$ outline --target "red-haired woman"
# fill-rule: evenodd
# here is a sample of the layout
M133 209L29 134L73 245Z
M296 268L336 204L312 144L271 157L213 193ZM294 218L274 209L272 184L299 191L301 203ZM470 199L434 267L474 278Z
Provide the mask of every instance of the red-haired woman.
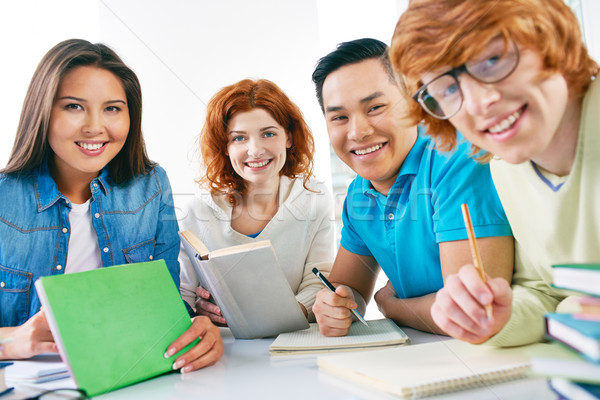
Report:
M262 240L270 240L285 275L307 319L314 320L312 309L316 293L323 287L311 271L315 266L328 275L334 255L334 226L332 218L332 199L325 186L312 178L314 143L311 133L299 109L278 86L267 80L243 80L220 90L208 103L206 120L199 139L205 176L199 180L202 189L185 210L180 229L190 229L210 250ZM200 286L188 257L182 251L180 255L181 269L181 292L184 299L195 308L198 315L208 315L215 323L226 324L220 308L209 301L210 293Z

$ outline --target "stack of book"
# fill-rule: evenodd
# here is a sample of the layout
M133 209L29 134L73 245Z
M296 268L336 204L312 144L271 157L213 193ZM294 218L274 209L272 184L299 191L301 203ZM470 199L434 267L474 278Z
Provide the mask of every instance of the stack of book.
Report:
M600 264L566 264L553 266L554 277L553 286L579 292L583 296L578 300L580 305L580 311L576 313L550 313L545 315L546 336L554 342L551 351L544 354L534 354L532 358L532 369L534 373L550 377L549 386L563 398L571 400L584 399L600 399Z

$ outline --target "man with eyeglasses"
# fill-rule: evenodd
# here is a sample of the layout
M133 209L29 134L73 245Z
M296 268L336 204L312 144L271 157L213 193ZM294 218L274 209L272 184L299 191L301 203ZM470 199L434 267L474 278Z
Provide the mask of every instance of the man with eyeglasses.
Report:
M515 237L515 271L511 288L504 280L491 279L484 285L473 266L467 264L455 275L448 277L431 310L434 321L450 335L469 342L508 346L531 343L544 339L544 313L567 311L576 299L569 292L552 287L552 264L598 262L600 258L600 112L600 88L594 79L598 73L598 66L585 49L576 17L563 0L467 0L460 2L449 0L413 0L398 21L391 46L392 63L414 97L409 112L413 121L423 121L438 139L451 146L458 130L472 143L475 151L486 150L491 161L492 175ZM493 315L487 319L485 308L492 305Z
M507 221L492 183L488 167L477 163L469 157L469 143L463 143L451 155L438 152L431 138L419 133L416 125L407 125L403 117L406 103L392 69L385 44L373 39L360 39L340 44L337 49L319 60L313 75L319 102L324 113L331 144L336 153L359 176L350 184L344 205L341 244L329 278L337 287L335 293L325 289L318 293L313 309L322 334L329 336L341 336L348 332L354 307L364 312L365 300L370 300L380 266L390 281L374 295L375 300L384 315L402 325L437 333L442 332L431 319L430 308L436 293L443 285L444 277L457 271L471 256L460 207L461 203L469 203L484 262L489 275L509 280L512 273L513 241ZM482 193L475 192L470 185L475 185Z

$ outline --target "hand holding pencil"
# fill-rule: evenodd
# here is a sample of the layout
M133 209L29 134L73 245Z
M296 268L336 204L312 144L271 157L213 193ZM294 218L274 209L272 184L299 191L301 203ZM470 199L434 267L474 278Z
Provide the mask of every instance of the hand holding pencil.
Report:
M455 338L472 343L483 343L500 331L509 320L512 310L512 290L506 279L498 277L488 279L483 269L482 254L479 249L487 250L488 258L484 258L491 268L494 260L489 258L489 248L485 248L485 242L482 238L483 247L475 238L473 226L467 205L463 203L462 208L473 263L465 265L455 274L446 277L443 288L438 291L434 302L431 308L431 315L435 323L449 335Z

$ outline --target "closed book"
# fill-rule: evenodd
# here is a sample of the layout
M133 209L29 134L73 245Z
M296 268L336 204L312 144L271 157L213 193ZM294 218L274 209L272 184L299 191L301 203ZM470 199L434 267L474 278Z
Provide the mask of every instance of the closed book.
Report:
M600 400L600 385L587 384L575 382L561 378L553 378L548 381L550 388L563 398L569 400Z
M508 381L525 377L530 367L530 360L526 353L530 349L537 348L544 349L548 344L538 344L514 348L497 348L471 344L456 340L444 340L444 341L398 347L390 349L348 353L333 355L318 356L317 363L320 370L353 382L366 385L374 389L386 392L404 399L412 399L430 396Z
M549 377L558 377L584 383L600 384L600 364L593 363L582 356L582 355L558 342L554 342L547 345L548 347L542 351L532 350L529 354L531 358L532 369L531 370L534 375Z
M164 354L170 344L191 326L191 320L164 260L123 265L70 274L41 277L35 284L51 330L61 356L78 387L86 391L90 397L139 382L170 371L176 355L165 359Z
M546 333L548 337L559 341L579 352L593 362L600 363L600 321L587 319L578 318L572 314L564 313L550 313L545 315Z
M194 268L200 284L209 291L222 312L235 338L248 339L274 336L280 333L309 328L309 324L280 266L273 248L268 240L218 249L210 250L188 229L179 233L182 240L182 245Z
M287 333L280 334L270 346L270 355L287 355L321 353L343 351L371 350L402 345L408 343L409 337L390 319L370 320L367 326L358 321L352 324L347 335L339 337L329 337L322 335L316 323L311 323L308 329Z
M576 291L597 296L600 296L600 264L590 263L585 264L567 264L553 265L553 286L564 289Z

